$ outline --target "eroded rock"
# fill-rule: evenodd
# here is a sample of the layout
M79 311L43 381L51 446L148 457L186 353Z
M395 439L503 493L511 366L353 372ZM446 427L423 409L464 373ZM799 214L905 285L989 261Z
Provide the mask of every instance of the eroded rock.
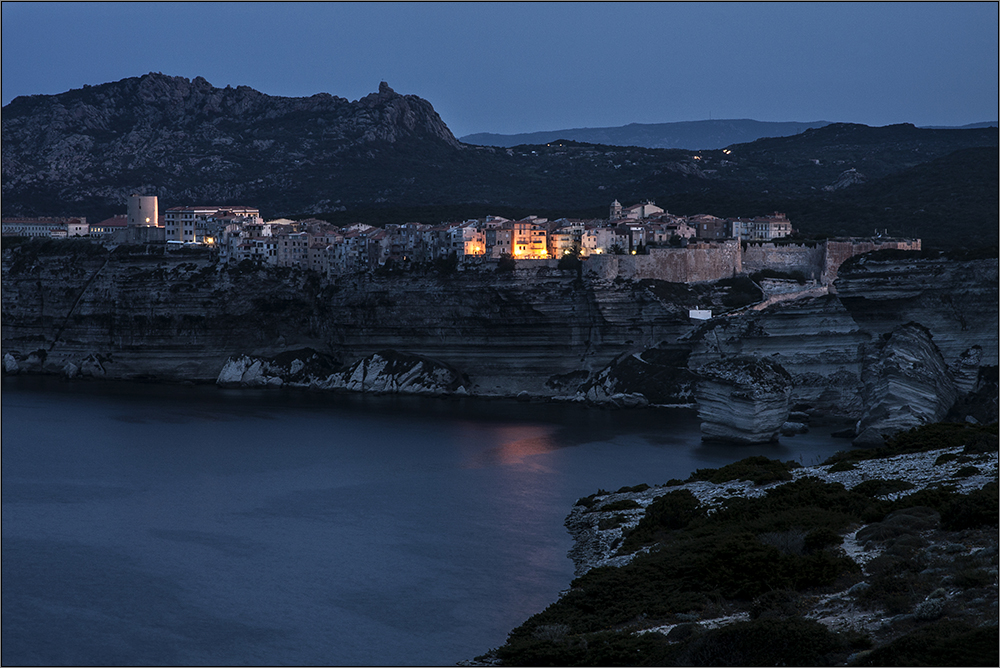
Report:
M867 447L882 445L884 437L900 431L943 419L959 396L951 373L927 329L916 323L908 323L894 329L865 348L865 362L862 372L862 394L866 409L856 428L858 435L853 441L855 445Z
M790 374L778 363L769 359L744 356L736 356L702 366L697 372L699 379L696 395L702 435L704 440L720 440L741 443L762 443L776 440L783 424L788 420L792 381Z

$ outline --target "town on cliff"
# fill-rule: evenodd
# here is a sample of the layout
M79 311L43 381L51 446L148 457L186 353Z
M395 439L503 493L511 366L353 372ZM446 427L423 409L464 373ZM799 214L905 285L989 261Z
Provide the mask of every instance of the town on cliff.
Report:
M85 237L108 243L165 243L167 247L196 246L212 249L221 264L238 264L245 261L263 265L311 269L329 278L453 258L459 268L475 263L510 261L556 261L568 257L590 260L587 269L602 278L650 278L685 283L710 281L768 269L800 275L823 286L831 284L841 263L852 256L880 249L921 250L921 240L893 238L876 234L869 239L799 240L788 217L780 212L751 218L721 218L707 214L675 216L649 200L624 208L616 199L610 206L608 219L547 219L532 215L515 221L496 216L432 225L421 223L388 223L380 227L359 223L342 228L315 218L296 221L284 218L265 221L258 208L246 206L175 206L159 214L158 197L134 194L129 199L126 214L89 225L85 218L3 218L3 235L57 238Z

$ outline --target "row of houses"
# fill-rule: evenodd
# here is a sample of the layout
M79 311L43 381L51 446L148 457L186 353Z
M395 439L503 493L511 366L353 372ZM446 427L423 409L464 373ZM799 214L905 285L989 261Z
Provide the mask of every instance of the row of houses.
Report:
M625 208L617 201L612 203L608 219L549 219L533 216L512 220L497 216L436 225L417 223L391 223L380 227L358 224L343 228L316 219L297 221L284 219L265 221L257 208L245 206L176 206L160 214L156 196L131 196L127 213L89 226L84 219L20 219L18 224L3 219L3 233L31 236L89 236L122 243L165 241L169 244L202 244L216 249L221 262L236 263L247 260L280 266L303 266L329 275L370 271L387 264L431 262L454 254L458 260L511 258L524 260L560 258L566 255L635 254L656 246L685 247L691 239L723 239L770 240L792 234L791 224L784 214L748 219L724 219L705 214L685 217L673 215L649 201Z
M741 218L720 218L706 214L702 214L686 217L673 216L650 201L624 208L616 199L610 207L609 221L664 221L683 222L694 230L693 236L712 239L738 239L750 241L769 241L793 235L794 231L786 215L777 211L771 215L747 219Z

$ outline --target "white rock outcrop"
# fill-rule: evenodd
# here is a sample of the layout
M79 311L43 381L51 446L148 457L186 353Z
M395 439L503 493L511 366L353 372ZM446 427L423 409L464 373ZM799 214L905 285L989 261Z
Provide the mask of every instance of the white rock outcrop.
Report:
M702 438L706 440L718 440L742 443L759 443L775 441L782 427L788 420L792 381L790 374L778 363L766 358L737 356L704 365L696 372L699 377L696 393L698 412L701 423Z
M855 445L866 447L882 445L884 436L943 419L958 397L952 374L926 328L916 323L909 323L893 329L867 348L862 377L865 410L856 428Z

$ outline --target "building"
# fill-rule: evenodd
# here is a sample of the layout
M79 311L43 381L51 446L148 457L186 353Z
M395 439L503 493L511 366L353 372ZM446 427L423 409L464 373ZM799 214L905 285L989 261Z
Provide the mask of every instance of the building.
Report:
M730 238L730 232L729 226L725 220L708 214L697 214L688 218L686 222L695 229L697 238L717 239Z
M213 206L181 206L168 209L165 216L166 237L168 241L198 242L198 236L199 220L202 224L211 219L234 217L258 218L260 214L258 209L252 207L236 206L217 207Z
M158 208L158 200L156 196L145 196L136 194L132 194L129 199L127 205L127 227L156 227L159 221Z
M794 231L785 213L776 212L770 216L756 217L751 219L735 218L727 219L732 237L744 240L763 241L768 241L790 236Z
M126 215L119 215L104 220L98 223L89 225L89 234L91 238L111 238L115 232L126 228L128 219Z
M90 232L85 217L77 218L15 218L3 218L0 222L3 236L15 236L61 238L85 236Z

